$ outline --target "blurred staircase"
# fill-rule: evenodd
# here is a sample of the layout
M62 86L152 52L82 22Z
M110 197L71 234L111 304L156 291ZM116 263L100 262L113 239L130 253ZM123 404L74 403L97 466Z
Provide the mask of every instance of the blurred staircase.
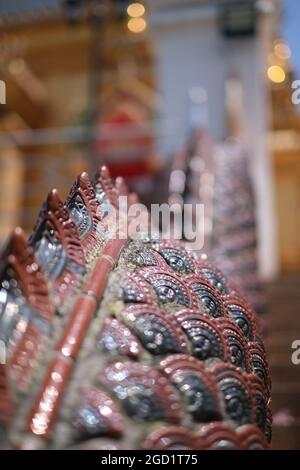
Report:
M274 417L272 449L300 449L300 364L296 365L292 364L291 359L292 352L291 345L293 341L300 338L300 273L297 275L284 275L267 287L269 321L268 324L268 335L266 345L271 369L273 385L272 390L272 408Z

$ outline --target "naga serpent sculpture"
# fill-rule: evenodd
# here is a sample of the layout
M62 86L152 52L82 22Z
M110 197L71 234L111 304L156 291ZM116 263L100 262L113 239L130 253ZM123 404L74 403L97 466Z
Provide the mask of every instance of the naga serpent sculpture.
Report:
M112 210L118 211L119 196L128 195L124 181L118 177L114 185L106 167L102 168L91 183L86 172L76 179L65 204L55 189L50 193L42 209L32 236L27 241L21 229L15 229L3 253L0 268L0 340L6 345L7 363L0 366L0 448L29 449L268 449L271 441L270 380L264 347L259 335L254 312L239 290L208 262L199 258L178 242L146 236L141 240L113 236L110 215ZM136 200L135 194L128 194L129 204Z

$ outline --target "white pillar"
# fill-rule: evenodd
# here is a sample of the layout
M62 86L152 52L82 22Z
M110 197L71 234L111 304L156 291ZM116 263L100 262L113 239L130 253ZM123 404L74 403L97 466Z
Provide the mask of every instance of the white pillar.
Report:
M201 5L200 1L189 1L184 8L175 0L157 0L150 2L153 10L150 22L157 55L157 66L158 86L161 97L161 116L163 124L160 130L160 152L168 157L184 143L187 135L188 90L196 86L204 87L208 95L209 130L214 140L220 140L226 137L226 123L224 89L226 79L233 71L237 73L243 85L245 101L245 140L249 153L255 187L257 206L260 272L265 279L272 278L278 271L278 260L273 192L272 162L267 150L266 133L268 122L268 110L270 106L265 76L266 68L267 44L271 34L269 27L272 20L266 15L260 15L258 32L255 37L240 39L226 39L219 33L215 6L209 4Z

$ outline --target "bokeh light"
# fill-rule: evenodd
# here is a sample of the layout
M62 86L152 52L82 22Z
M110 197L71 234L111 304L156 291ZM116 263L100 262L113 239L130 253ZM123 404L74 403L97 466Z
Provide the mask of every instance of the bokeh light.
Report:
M128 15L133 18L138 18L144 15L145 11L145 6L138 2L133 2L135 3L132 3L128 6L127 11Z
M277 65L273 65L269 67L267 73L269 79L274 83L282 83L285 81L286 75L285 71L284 70L281 66Z
M279 59L286 60L290 59L291 55L291 51L287 43L286 43L282 41L277 41L274 46L274 52L275 54Z
M128 22L128 28L131 32L136 33L140 33L144 31L146 29L147 25L146 20L143 18L130 18Z

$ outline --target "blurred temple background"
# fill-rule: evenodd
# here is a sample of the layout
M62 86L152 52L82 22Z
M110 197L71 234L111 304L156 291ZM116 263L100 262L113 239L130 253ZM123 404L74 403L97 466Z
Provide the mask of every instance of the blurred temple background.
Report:
M123 0L0 0L0 243L17 224L30 233L46 193L55 186L65 196L76 175L87 169L91 171L103 163L107 164L113 176L123 175L145 203L171 201L203 201L206 208L207 250L223 269L238 279L245 279L244 285L255 293L255 302L268 311L267 328L270 361L273 370L274 448L300 448L299 366L291 364L291 342L300 338L300 236L300 109L292 99L295 83L300 74L300 2L295 0ZM264 302L257 292L260 278L267 290ZM228 252L219 251L225 245Z

